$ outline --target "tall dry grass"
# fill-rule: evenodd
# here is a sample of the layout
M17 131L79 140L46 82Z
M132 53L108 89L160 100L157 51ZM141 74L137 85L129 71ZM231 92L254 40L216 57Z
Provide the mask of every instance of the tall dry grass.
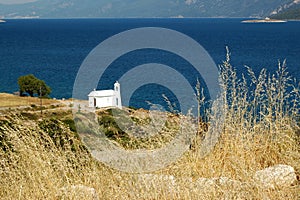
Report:
M299 118L299 85L294 85L289 77L284 63L279 65L278 71L273 75L264 70L257 76L249 67L248 74L250 81L245 78L239 79L234 68L230 65L230 56L228 52L226 61L222 64L220 78L222 82L223 92L221 96L225 102L223 106L216 109L223 109L225 114L225 123L218 142L212 152L204 157L200 155L202 136L197 136L194 142L194 148L184 154L181 159L162 170L155 172L155 174L164 176L171 175L176 178L176 187L167 180L158 180L152 179L148 181L140 179L141 175L125 173L112 169L98 162L93 159L73 132L59 120L51 120L39 121L24 119L13 115L2 117L0 129L0 199L86 199L74 191L65 194L61 188L80 184L95 188L100 199L239 199L299 199L300 189L299 183L293 186L273 190L260 187L253 178L254 173L258 170L278 164L285 164L290 165L300 172ZM232 185L215 186L207 189L198 189L193 185L201 177L207 178L218 177L225 177L243 182L243 187ZM211 119L216 116L210 115Z

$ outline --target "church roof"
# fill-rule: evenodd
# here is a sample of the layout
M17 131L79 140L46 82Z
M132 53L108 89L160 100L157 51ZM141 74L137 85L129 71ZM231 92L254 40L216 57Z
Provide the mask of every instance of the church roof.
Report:
M115 95L115 91L113 90L99 90L97 91L95 90L89 93L91 94L87 95L90 97L108 97L113 96Z

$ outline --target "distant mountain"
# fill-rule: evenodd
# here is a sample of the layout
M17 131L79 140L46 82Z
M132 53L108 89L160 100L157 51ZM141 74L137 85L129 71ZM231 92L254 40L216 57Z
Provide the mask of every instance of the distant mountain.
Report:
M269 17L276 19L284 19L286 20L291 19L295 19L300 20L300 0L295 0L290 4L284 5L279 8L280 9L276 11Z
M87 18L110 17L266 17L282 6L290 4L294 2L293 0L238 0L240 1L234 0L83 0L38 0L38 1L30 3L14 5L0 5L0 17L5 18L31 18L35 17L44 18Z

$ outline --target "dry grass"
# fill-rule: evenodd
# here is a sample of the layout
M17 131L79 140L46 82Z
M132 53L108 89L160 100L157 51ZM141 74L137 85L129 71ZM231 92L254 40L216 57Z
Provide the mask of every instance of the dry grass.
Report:
M27 106L36 105L40 105L40 100L39 98L31 97L22 97L10 94L4 93L0 93L0 107L10 107ZM43 105L47 105L57 103L57 101L56 100L48 99L43 99L42 101Z
M100 199L219 199L285 199L295 200L300 199L300 183L283 188L269 189L260 187L253 179L255 171L278 164L286 164L294 167L298 175L300 171L299 116L299 90L295 86L291 91L288 79L281 67L278 72L279 76L273 78L262 71L258 78L252 77L252 90L247 90L247 83L236 78L234 70L230 65L228 56L222 67L222 76L224 92L221 97L227 100L223 108L226 114L223 130L218 142L212 152L204 158L200 155L201 143L201 137L195 139L195 148L185 153L181 159L162 170L155 172L155 174L164 176L169 175L176 177L176 188L167 180L141 180L139 174L124 173L105 166L94 160L84 148L78 138L59 120L42 122L24 119L11 115L1 121L0 132L0 199L83 199L75 191L64 194L61 188L80 184L95 188ZM245 183L241 186L233 185L215 185L209 188L195 189L195 182L200 178L225 177ZM290 101L291 94L294 100ZM211 114L210 118L216 117Z
M214 151L205 158L201 158L196 150L187 152L180 160L168 167L155 173L162 175L173 175L176 179L177 188L173 189L169 182L159 180L152 184L146 181L140 181L137 174L123 173L103 165L95 160L83 149L79 140L61 122L56 123L61 129L53 128L62 134L50 137L51 131L46 131L39 126L37 121L23 120L13 117L7 125L2 124L0 132L5 134L5 150L0 150L0 195L1 199L81 199L74 191L63 195L61 188L80 184L95 188L100 199L225 199L237 199L241 194L246 199L298 199L300 189L299 185L271 190L259 188L252 178L255 171L278 163L291 165L299 172L300 163L299 144L293 129L281 129L273 134L257 134L251 131L247 131L246 135L232 131L227 131L222 136ZM201 177L209 178L224 176L247 183L247 187L241 189L234 186L217 186L208 190L195 190L191 183ZM65 141L62 147L60 140ZM56 127L50 123L49 127Z

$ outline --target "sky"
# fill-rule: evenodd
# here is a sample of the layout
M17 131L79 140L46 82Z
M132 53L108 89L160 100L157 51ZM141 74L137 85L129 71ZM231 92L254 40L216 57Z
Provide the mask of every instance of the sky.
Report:
M0 4L18 4L31 2L38 1L36 0L0 0Z

